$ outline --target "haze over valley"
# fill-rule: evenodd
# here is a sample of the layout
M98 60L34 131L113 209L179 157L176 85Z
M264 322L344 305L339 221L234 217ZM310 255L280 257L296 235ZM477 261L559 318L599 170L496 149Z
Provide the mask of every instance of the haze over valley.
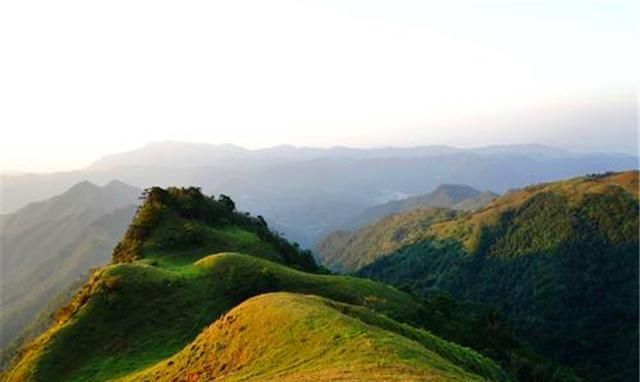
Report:
M638 156L613 153L578 153L537 144L481 147L473 149L462 149L449 146L420 146L405 148L357 149L342 147L323 149L288 146L277 146L269 149L249 150L229 144L221 145L197 144L181 142L160 142L146 145L138 149L101 158L85 169L66 172L3 177L3 213L11 212L25 205L63 192L76 183L86 180L99 185L115 179L141 189L155 185L198 186L208 193L233 195L240 209L262 215L288 238L309 247L323 235L370 207L390 201L429 192L441 184L464 184L479 190L498 193L530 184L598 172L623 170L637 168Z

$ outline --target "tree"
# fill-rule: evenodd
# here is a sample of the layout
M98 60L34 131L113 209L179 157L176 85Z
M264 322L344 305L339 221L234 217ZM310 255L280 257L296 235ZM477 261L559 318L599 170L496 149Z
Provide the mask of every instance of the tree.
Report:
M228 212L234 212L236 208L234 201L228 196L223 194L222 193L219 197L219 201L225 208Z

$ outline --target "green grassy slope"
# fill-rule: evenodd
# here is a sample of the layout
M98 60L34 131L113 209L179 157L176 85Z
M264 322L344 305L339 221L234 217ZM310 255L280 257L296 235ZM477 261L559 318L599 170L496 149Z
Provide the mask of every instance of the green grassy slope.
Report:
M226 253L206 257L189 264L183 256L150 258L129 264L112 265L96 273L81 300L87 300L68 320L64 319L36 342L9 374L7 381L100 381L127 374L151 365L179 351L205 327L226 311L246 299L262 293L281 290L320 295L334 300L363 306L403 321L419 320L420 304L410 296L380 283L351 277L309 274L248 255Z
M141 372L122 378L120 382L145 380L164 381L257 381L269 379L281 381L336 381L340 380L381 381L497 381L506 380L506 376L493 362L469 350L447 342L427 333L399 323L365 309L313 296L285 293L271 293L252 298L231 310L206 329L179 353Z
M638 171L579 178L529 187L509 193L478 212L435 223L413 233L416 242L390 252L380 251L383 255L375 262L359 270L361 275L408 288L424 296L445 292L459 298L498 306L512 322L518 335L529 342L539 351L562 363L573 367L584 379L598 381L634 381L638 379L638 232L639 228Z
M374 261L380 256L393 251L418 240L412 233L418 232L434 222L451 219L455 214L446 210L469 211L481 208L492 202L498 195L491 192L480 192L467 185L441 185L432 192L395 201L369 208L344 225L345 229L333 232L317 243L314 249L315 254L320 263L337 272L352 272Z

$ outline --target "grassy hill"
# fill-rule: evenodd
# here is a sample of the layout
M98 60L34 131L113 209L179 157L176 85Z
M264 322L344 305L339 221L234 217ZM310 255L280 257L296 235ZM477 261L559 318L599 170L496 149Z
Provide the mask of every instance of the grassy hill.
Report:
M390 241L375 242L369 252L378 254L378 260L360 269L359 274L411 290L425 297L445 292L456 298L494 305L500 308L512 322L517 335L531 343L537 350L564 364L571 366L585 379L596 381L634 381L638 379L638 219L638 171L588 176L533 186L510 192L479 211L460 214L419 226L412 223L411 214L407 214L407 223L397 215L398 224L385 226L383 221L358 233L375 237L375 231L400 232L411 239L400 244ZM349 259L348 265L360 260ZM345 254L335 254L336 259Z
M146 380L163 381L187 380L198 381L257 381L269 379L281 381L336 381L340 380L397 381L423 380L444 381L503 381L508 379L493 362L473 352L442 340L428 333L397 322L363 308L336 302L314 296L285 293L271 293L252 298L231 310L207 328L178 354L143 371L121 379L122 382Z
M66 312L61 313L57 324L36 342L14 369L8 380L15 380L54 381L59 380L92 381L105 380L143 368L172 355L184 347L203 329L223 313L247 298L267 292L282 290L321 295L337 301L366 306L371 309L404 320L417 320L420 304L410 296L380 283L351 277L310 274L252 256L232 253L225 253L201 258L187 254L154 257L128 264L115 264L97 272L81 294L77 296Z

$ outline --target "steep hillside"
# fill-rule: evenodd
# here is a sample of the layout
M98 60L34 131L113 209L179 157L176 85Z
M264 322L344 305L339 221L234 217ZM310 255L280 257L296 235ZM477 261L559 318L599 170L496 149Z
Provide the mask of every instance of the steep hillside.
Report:
M184 251L201 256L222 251L234 251L243 252L285 264L294 268L310 271L318 270L310 251L300 249L298 245L293 245L269 229L265 220L260 216L254 218L247 213L237 212L235 202L223 194L217 201L214 197L205 196L197 187L181 188L170 187L166 189L153 187L143 192L144 204L140 206L122 241L113 249L113 263L126 263L146 258L149 253Z
M359 274L411 289L424 296L446 291L455 297L499 306L512 322L517 334L531 343L536 349L558 361L573 367L584 379L596 381L634 381L638 379L638 230L638 171L587 176L564 181L533 186L507 193L482 210L439 221L405 234L413 236L412 243L388 251L383 241L375 250L381 255L377 261L361 269Z
M460 213L449 209L435 209L418 209L388 216L373 224L366 226L356 232L338 231L329 235L316 246L315 253L320 263L334 271L341 272L353 272L373 262L379 258L389 254L405 246L416 242L422 239L426 228L439 221L451 219Z
M327 381L350 380L385 381L504 381L508 378L493 362L473 352L442 340L424 331L417 330L365 309L312 296L283 293L272 293L252 298L233 309L207 328L178 354L150 368L120 380L125 381L153 380L158 381L260 381L269 379L280 381Z
M10 282L22 272L28 272L27 268L34 263L47 258L77 238L79 234L95 220L104 214L112 212L119 208L136 203L140 190L115 181L104 187L99 187L86 181L77 184L62 194L45 201L31 204L13 214L3 217L1 237L3 245L2 260L3 284Z
M109 263L111 249L122 235L131 220L140 191L115 180L104 187L98 187L88 182L79 183L64 193L49 200L30 205L11 215L4 216L0 240L2 247L0 258L2 265L1 283L0 318L3 328L0 338L0 348L3 352L42 308L81 276L85 277L90 268Z
M491 192L481 192L471 187L463 185L457 185L446 184L438 186L434 191L428 193L390 202L369 208L360 214L350 219L344 223L344 228L350 230L356 230L366 225L374 223L384 217L394 214L416 209L435 208L448 208L458 210L473 210L483 207L488 204L498 195Z
M332 232L315 245L314 252L319 262L335 272L352 272L374 261L380 256L398 249L402 246L415 242L418 238L414 234L436 221L449 219L456 213L446 210L472 211L488 205L498 195L491 192L481 192L470 187L461 185L440 185L433 192L390 202L370 208L343 224L347 229Z
M17 343L11 345L6 356L10 356L11 350L20 346L24 342L45 329L51 322L50 315L62 306L68 299L69 290L73 286L78 289L78 283L86 279L91 268L109 263L111 258L111 250L122 236L135 211L135 205L116 210L99 218L82 232L76 240L65 247L58 254L31 267L32 272L25 277L21 277L4 290L2 309L0 313L0 319L3 329L7 333L12 333L20 339ZM39 312L42 317L37 325L29 325ZM67 296L65 301L60 301L57 296L62 293ZM28 324L30 327L28 333L20 333Z

